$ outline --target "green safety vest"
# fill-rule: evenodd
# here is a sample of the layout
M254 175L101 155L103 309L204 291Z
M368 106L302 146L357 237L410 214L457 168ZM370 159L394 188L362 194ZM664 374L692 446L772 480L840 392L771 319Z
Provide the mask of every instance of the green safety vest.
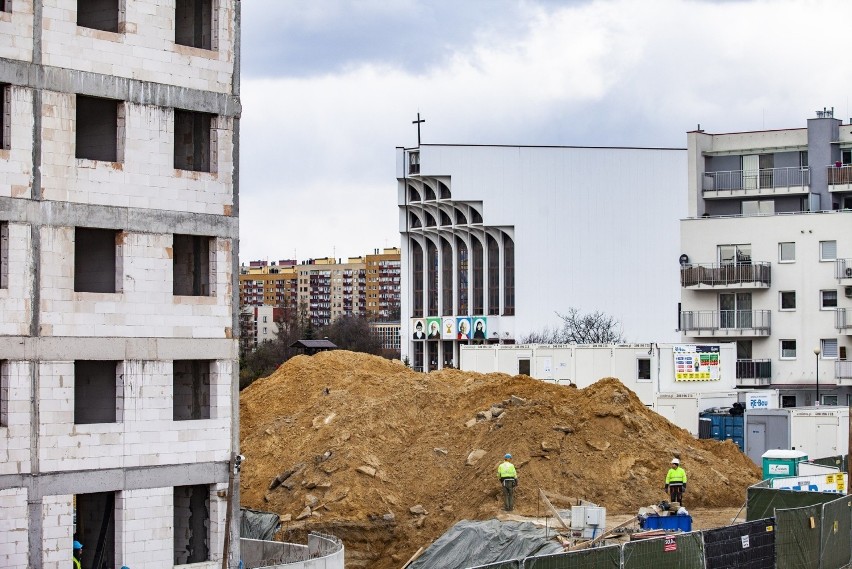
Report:
M511 462L505 461L498 466L498 474L500 478L517 478L516 468Z
M677 468L673 468L668 471L666 478L666 484L678 483L687 484L687 476L685 470L681 467L678 466Z

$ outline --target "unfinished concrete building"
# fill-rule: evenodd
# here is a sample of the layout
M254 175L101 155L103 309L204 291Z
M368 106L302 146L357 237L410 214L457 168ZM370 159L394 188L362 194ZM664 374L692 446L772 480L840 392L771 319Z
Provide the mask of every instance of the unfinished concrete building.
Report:
M72 566L72 539L84 543L83 567L154 569L191 564L196 568L237 567L238 484L228 485L238 451L236 311L240 1L232 0L5 0L0 1L0 358L0 567L66 568Z

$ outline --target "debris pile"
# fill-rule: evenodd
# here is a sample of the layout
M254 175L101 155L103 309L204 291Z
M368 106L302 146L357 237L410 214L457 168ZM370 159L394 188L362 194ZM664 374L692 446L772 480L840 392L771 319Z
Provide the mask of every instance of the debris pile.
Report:
M536 498L539 487L565 502L582 496L614 512L635 512L637 508L664 498L663 483L671 456L679 456L689 475L689 489L684 501L689 508L741 506L747 486L760 480L760 470L730 442L699 440L645 407L638 398L615 378L606 378L583 390L551 385L526 377L444 370L426 375L412 371L399 362L342 350L292 358L269 377L259 380L241 393L241 451L247 458L241 477L242 505L280 514L286 531L304 527L339 535L347 546L347 567L397 568L420 547L427 545L461 519L491 519L498 514L503 501L495 470L505 452L512 452L519 474L515 513L544 516Z

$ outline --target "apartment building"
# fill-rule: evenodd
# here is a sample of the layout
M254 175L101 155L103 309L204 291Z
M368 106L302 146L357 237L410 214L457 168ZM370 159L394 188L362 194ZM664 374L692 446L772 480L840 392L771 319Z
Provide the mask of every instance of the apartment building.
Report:
M365 256L366 272L366 315L371 321L390 322L400 322L400 295L401 277L400 270L400 248L386 248L382 250L375 249L373 253Z
M679 328L685 340L737 342L737 386L779 388L783 405L852 404L852 362L847 360L852 330L852 216L852 127L833 117L833 110L823 109L802 128L718 134L698 130L688 133L689 177L689 215L681 223Z
M415 148L397 148L397 171L400 232L402 237L401 268L402 355L417 369L428 371L458 364L460 345L471 343L514 343L526 334L560 324L557 314L575 306L583 312L602 311L620 320L626 340L672 342L680 339L672 320L671 299L678 296L678 287L667 279L676 278L678 220L687 212L682 177L687 165L685 149L494 146L423 144Z
M72 565L72 539L84 543L83 566L158 568L188 565L208 569L238 566L238 453L237 304L237 197L240 2L236 0L138 0L132 1L8 0L0 3L0 357L0 567L65 569Z
M255 349L262 342L275 340L278 329L278 322L282 320L284 311L281 307L269 305L251 306L241 306L240 317L240 352L244 354Z
M251 261L248 265L242 264L240 269L239 282L239 298L240 306L277 306L282 308L288 313L294 313L298 305L297 298L297 273L295 268L296 260L282 260L277 262L257 261Z

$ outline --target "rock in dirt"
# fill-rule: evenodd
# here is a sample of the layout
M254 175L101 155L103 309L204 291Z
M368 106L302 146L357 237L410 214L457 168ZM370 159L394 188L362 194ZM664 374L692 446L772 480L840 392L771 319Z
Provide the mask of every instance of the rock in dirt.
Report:
M465 424L465 426L469 428L475 426L477 423L477 419L475 418L470 418Z
M468 454L466 461L467 466L472 466L476 464L481 458L485 456L486 451L481 449L476 449Z
M373 467L365 465L361 465L356 470L359 472L371 477L375 477L377 473L377 469Z
M312 512L310 507L306 506L296 517L296 521L302 520L307 518L310 517Z
M416 505L409 508L410 513L417 515L425 515L428 513L425 509L420 503Z

